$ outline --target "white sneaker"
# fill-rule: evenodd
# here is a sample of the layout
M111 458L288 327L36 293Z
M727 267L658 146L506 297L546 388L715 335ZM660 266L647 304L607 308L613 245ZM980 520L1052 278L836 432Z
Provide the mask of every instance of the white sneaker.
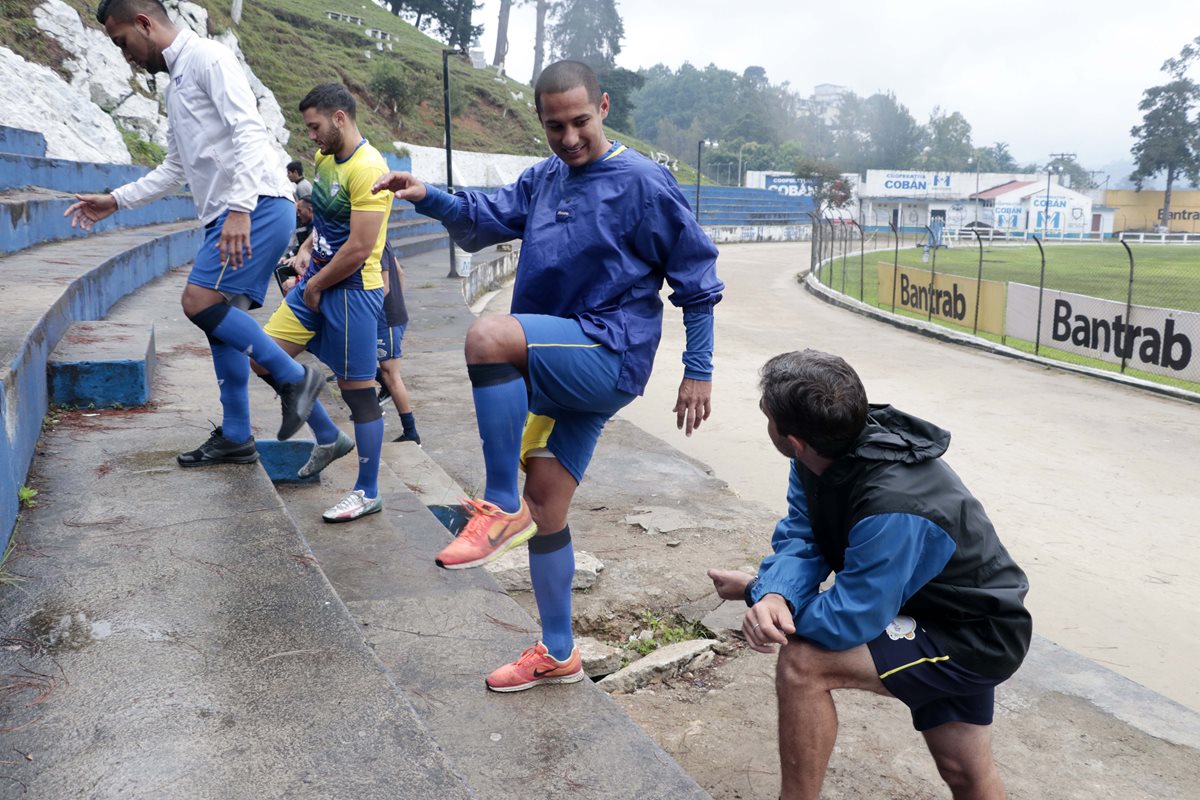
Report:
M307 478L318 474L322 471L333 461L351 452L355 446L354 440L345 433L339 430L338 435L334 442L322 445L320 444L314 445L308 460L298 471L298 477Z
M323 520L328 523L340 523L352 521L369 514L376 513L382 510L382 497L367 498L362 490L354 490L336 505L323 513Z

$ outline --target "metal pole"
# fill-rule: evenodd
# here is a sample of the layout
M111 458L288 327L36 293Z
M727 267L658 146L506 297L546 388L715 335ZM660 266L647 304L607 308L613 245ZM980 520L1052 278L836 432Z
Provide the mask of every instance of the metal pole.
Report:
M899 231L896 222L889 222L894 238L894 251L893 274L892 297L892 313L895 314L896 304L896 297L898 282L898 261L899 239Z
M449 71L448 60L449 56L457 51L443 48L442 53L443 79L443 103L445 138L447 192L453 192L452 162L452 142ZM456 259L456 247L452 237L449 242L449 269L448 278L457 278Z
M976 238L979 249L979 261L974 314L974 318L972 334L977 336L980 301L982 289L983 255L984 257L983 243L977 228L973 228L972 231Z
M1033 240L1039 249L1041 260L1041 269L1039 281L1038 306L1035 339L1035 355L1040 354L1040 338L1045 282L1046 261L1043 247L1040 239L1036 235L1032 235Z
M700 220L700 194L701 176L702 162L703 140L698 142L697 157L697 171L695 197L695 213L698 224Z
M928 240L929 246L932 251L931 264L931 276L929 285L927 321L931 321L932 317L934 302L934 291L936 279L936 264L937 248L934 242L934 236L933 232L929 226L924 226L929 238Z
M865 302L865 234L860 224L855 219L851 222L858 230L860 238L860 301Z
M1042 237L1044 240L1047 236L1047 231L1049 216L1049 202L1051 187L1051 165L1047 164L1047 187L1045 201L1043 211L1043 228Z
M1121 242L1128 255L1130 266L1125 323L1126 336L1124 345L1121 354L1121 372L1125 373L1128 356L1132 354L1133 337L1128 334L1131 327L1132 305L1132 298L1134 282L1134 256L1128 244L1122 238Z
M846 276L849 241L849 232L839 214L839 219L842 236L842 285L841 292L845 295Z

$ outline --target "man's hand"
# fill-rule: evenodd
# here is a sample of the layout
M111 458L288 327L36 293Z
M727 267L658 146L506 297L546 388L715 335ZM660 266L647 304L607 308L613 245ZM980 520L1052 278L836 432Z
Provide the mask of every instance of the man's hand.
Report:
M416 203L426 198L427 190L425 184L410 173L392 171L380 178L372 185L372 192L377 193L383 190L388 190L394 192L397 198Z
M686 436L691 435L711 413L711 382L684 378L680 385L674 411L677 416L677 428L685 431Z
M731 601L744 599L747 585L753 580L753 576L740 571L709 569L706 574L712 580L718 595L721 599Z
M118 207L115 197L111 194L75 194L77 202L68 207L64 213L64 217L71 216L71 228L77 227L90 232L96 223L108 217L117 211Z
M303 296L303 301L308 308L315 312L319 312L319 306L322 290L316 286L314 280L309 280L304 289Z
M228 210L222 229L219 241L217 245L222 261L231 265L235 270L241 267L245 259L252 257L250 238L251 225L249 213L240 211Z
M298 275L303 275L308 268L311 258L311 252L307 252L302 249L293 256L283 261L284 265L289 267Z
M766 595L757 603L747 611L743 619L742 631L748 645L757 652L770 653L775 651L775 645L787 644L787 634L796 633L793 618L785 598L778 594L772 593Z

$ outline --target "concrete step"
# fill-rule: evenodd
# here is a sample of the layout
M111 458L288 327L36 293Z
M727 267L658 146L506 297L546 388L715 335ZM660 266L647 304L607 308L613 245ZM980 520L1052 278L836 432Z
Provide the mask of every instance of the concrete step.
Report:
M47 362L50 402L56 405L91 408L132 408L146 405L151 397L156 356L153 324L101 322L72 322Z
M420 217L411 219L390 220L388 227L388 237L392 242L433 234L447 235L445 229L440 222L426 217Z
M136 180L149 172L148 168L135 165L103 164L56 159L0 152L0 190L34 187L66 192L105 192L123 184Z
M46 153L46 143L44 135L38 132L5 126L0 126L0 152L44 158Z
M165 272L189 262L202 241L202 230L195 221L128 230L32 248L0 258L0 275L4 276L4 313L0 315L0 390L5 401L0 404L0 542L6 542L18 510L17 489L25 478L48 405L46 366L50 354L73 321L101 319L118 299Z
M539 626L501 590L486 570L445 571L434 566L433 557L452 537L425 504L457 489L415 444L386 444L380 483L384 512L346 525L324 525L319 514L353 487L357 466L352 458L334 462L322 476L322 487L278 487L284 501L338 595L351 611L369 645L412 697L418 714L453 766L481 798L570 797L582 800L618 798L708 798L707 794L597 686L591 683L542 687L510 696L487 691L482 678L497 666L512 660L538 637ZM420 496L407 488L416 481Z
M175 798L479 798L455 771L393 674L382 666L328 582L259 464L184 470L174 464L174 454L203 440L205 425L186 404L212 378L202 355L189 352L188 341L166 337L172 356L163 406L146 412L64 413L40 441L40 456L31 480L38 488L38 507L25 512L9 570L25 579L0 594L0 675L7 690L0 692L0 748L15 755L4 768L4 797Z
M98 223L92 233L71 226L71 221L63 214L75 199L67 192L36 188L0 191L0 254L13 253L36 245L73 238L80 238L113 230L195 219L195 207L189 195L172 195L141 208L124 210Z
M427 234L415 237L391 240L397 258L401 259L420 253L424 253L449 247L449 237L444 231L439 234Z

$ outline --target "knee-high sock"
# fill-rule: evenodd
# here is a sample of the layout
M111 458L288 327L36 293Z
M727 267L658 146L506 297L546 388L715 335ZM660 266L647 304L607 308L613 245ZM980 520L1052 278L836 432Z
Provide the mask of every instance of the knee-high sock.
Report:
M318 444L330 444L336 440L340 430L332 420L318 398L314 403L313 407L307 422Z
M542 627L542 641L554 658L561 661L568 658L573 648L572 621L572 585L575 568L574 555L569 526L556 533L534 536L529 542L528 548L531 579Z
M343 389L343 398L350 408L354 424L356 445L359 459L359 469L358 478L354 488L361 491L369 498L375 498L379 495L378 480L385 423L373 388Z
M251 437L248 384L250 371L249 360L242 352L218 340L211 340L210 345L215 373L218 382L223 413L222 424L222 434L232 442L242 443Z
M240 309L227 306L222 320L212 328L212 335L249 356L265 368L281 384L295 383L304 377L304 368L272 340L253 317Z
M484 499L511 513L519 509L518 477L521 441L528 412L528 397L523 375L511 364L470 364L467 371L471 382L478 427L482 442L486 473L486 485Z

